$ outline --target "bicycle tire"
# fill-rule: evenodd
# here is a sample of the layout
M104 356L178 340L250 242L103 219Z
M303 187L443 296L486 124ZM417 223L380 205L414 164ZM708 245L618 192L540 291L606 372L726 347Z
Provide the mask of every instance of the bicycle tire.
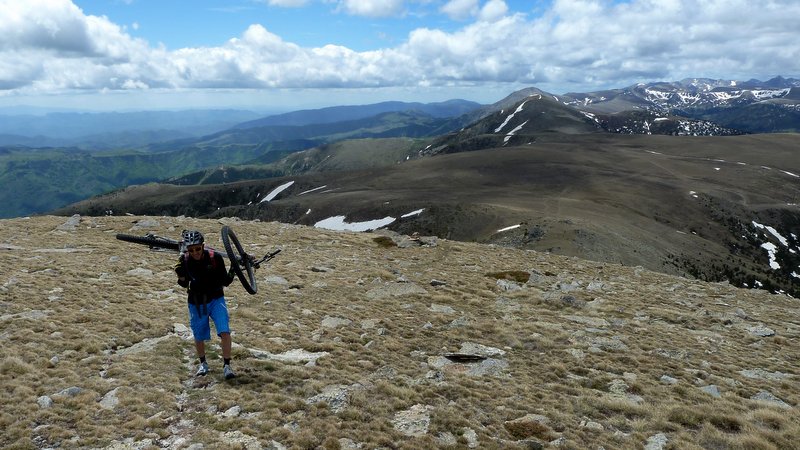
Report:
M229 258L231 266L234 272L247 292L253 294L257 294L257 284L252 263L251 257L245 252L236 235L229 226L224 226L221 231L222 241Z
M145 245L147 245L151 248L160 248L179 251L179 242L164 238L148 236L139 236L123 234L116 234L116 238L119 240Z

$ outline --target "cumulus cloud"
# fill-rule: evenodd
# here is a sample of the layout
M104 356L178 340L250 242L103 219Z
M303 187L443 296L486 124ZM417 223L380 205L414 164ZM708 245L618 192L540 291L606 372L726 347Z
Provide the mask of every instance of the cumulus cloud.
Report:
M440 11L445 14L453 20L465 20L477 14L480 9L478 0L450 0L440 8Z
M657 79L671 80L698 76L743 78L779 75L796 76L800 71L800 33L793 18L800 17L800 3L793 0L776 0L754 7L746 0L711 2L696 0L633 0L617 4L599 0L555 0L538 16L510 13L504 1L449 0L440 11L451 17L472 17L472 21L453 31L423 28L411 31L405 41L395 47L359 52L334 43L311 49L287 41L256 23L220 46L169 50L129 36L122 27L104 17L88 16L68 0L0 0L0 93L43 93L70 90L85 91L224 88L363 88L433 86L470 86L486 83L508 83L532 85L557 93L580 89L613 87ZM399 14L410 5L401 1L331 0L345 13L374 17ZM299 1L270 0L286 7ZM748 20L740 19L744 10Z
M346 12L348 14L360 16L377 18L384 17L390 17L395 16L401 13L404 7L404 0L339 0L339 10Z

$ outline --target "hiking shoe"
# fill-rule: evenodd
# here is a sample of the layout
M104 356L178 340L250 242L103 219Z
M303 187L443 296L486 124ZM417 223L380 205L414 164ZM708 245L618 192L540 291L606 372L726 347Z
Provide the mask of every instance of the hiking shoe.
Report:
M202 362L199 366L195 376L205 376L209 371L209 367L207 362Z
M225 380L235 378L236 376L232 369L229 365L224 365L223 370Z

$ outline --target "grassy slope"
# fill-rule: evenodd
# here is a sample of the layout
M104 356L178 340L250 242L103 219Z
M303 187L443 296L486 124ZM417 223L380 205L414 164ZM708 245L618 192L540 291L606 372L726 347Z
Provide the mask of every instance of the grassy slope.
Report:
M378 245L375 234L342 233L274 223L163 217L84 217L74 230L59 228L65 217L1 220L0 263L8 269L0 277L0 368L4 405L0 411L0 447L103 447L126 440L130 446L178 446L198 442L214 447L241 447L248 438L266 446L274 440L291 448L338 448L349 439L368 448L445 448L448 437L465 447L472 430L482 448L529 448L520 438L544 442L563 437L562 448L641 449L648 440L663 432L670 448L795 448L800 439L798 408L785 409L749 398L766 390L790 405L799 404L798 369L800 326L795 299L653 273L646 270L522 250L442 240L434 247L397 248ZM238 284L227 289L236 345L234 363L241 376L231 382L221 382L218 340L209 348L212 375L193 380L193 345L175 324L186 325L185 299L170 270L174 256L113 239L115 233L178 235L183 228L198 228L216 245L221 222L231 224L250 252L262 254L279 245L281 256L259 271L260 293L250 297ZM496 375L470 376L467 365L438 366L444 353L458 351L465 341L504 350L495 360L509 365ZM417 405L429 407L429 428L419 437L408 437L392 424L398 414ZM326 353L313 365L255 358L251 348L278 354L294 349ZM506 290L495 279L503 274L530 279L518 289ZM335 401L313 403L314 396L337 387L343 394ZM107 410L99 402L115 388L119 403ZM322 322L329 316L349 320L350 324L329 328ZM773 329L775 336L758 337L749 330L760 325ZM546 416L546 422L509 422L530 414ZM51 396L52 408L38 407L39 396ZM142 218L156 223L137 230L130 227ZM81 388L75 396L54 394L73 386ZM722 395L716 398L700 389L714 385ZM267 276L284 277L286 284L265 281ZM391 296L414 284L417 292ZM674 378L674 385L661 381L664 375ZM447 283L432 287L433 278Z

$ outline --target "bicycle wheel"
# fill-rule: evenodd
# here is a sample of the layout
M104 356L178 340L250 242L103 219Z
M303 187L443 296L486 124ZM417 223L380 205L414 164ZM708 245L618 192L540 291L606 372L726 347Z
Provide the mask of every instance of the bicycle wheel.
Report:
M160 248L179 251L179 243L180 242L165 238L153 236L138 236L123 234L116 234L116 238L120 240L144 245L148 245L151 248Z
M246 253L232 229L228 226L224 226L221 232L223 244L228 255L231 266L246 291L251 294L256 294L257 290L257 285L252 262L252 257Z

